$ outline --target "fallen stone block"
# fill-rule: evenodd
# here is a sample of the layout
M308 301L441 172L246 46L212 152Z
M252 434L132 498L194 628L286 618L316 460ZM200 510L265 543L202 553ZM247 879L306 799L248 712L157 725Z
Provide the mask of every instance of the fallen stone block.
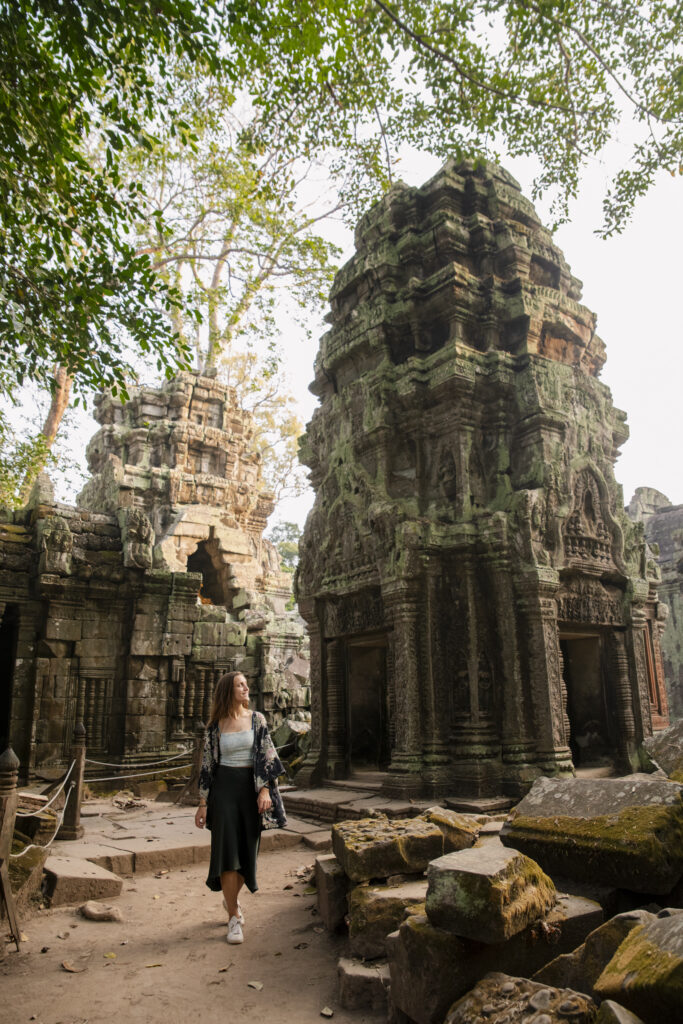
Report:
M643 1018L646 1024L660 1024L665 1021L681 1021L683 1017L683 912L675 911L669 914L662 912L657 917L638 926L630 931L595 983L594 990L596 997L602 1000L611 999Z
M112 922L122 923L124 919L120 908L101 904L91 900L83 904L78 908L78 912L86 919L95 921Z
M442 832L444 839L444 853L455 852L473 846L477 839L483 826L471 817L460 814L451 809L435 806L428 809L418 816L424 820L436 825Z
M437 826L417 818L405 819L365 818L354 821L345 821L334 825L332 829L332 840L334 853L347 876L357 882L375 879L383 879L395 874L413 874L423 872L429 862L443 854L443 834Z
M338 963L338 989L340 1006L348 1010L369 1009L387 1011L387 990L389 983L389 969L386 963L365 964L349 958L341 958Z
M441 1024L450 1006L473 987L487 972L498 971L528 978L559 953L568 952L583 942L586 936L602 922L602 909L594 902L577 897L569 897L556 907L543 919L532 924L503 943L486 944L463 938L433 926L425 915L411 915L404 920L398 930L387 937L386 945L391 977L391 1000L397 1009L419 1024Z
M501 973L490 973L477 984L474 988L451 1007L443 1024L471 1024L475 1021L485 1021L489 1024L509 1024L513 1020L522 1020L542 1024L593 1024L597 1006L590 997L565 989L549 988L524 978L514 977Z
M671 891L683 874L683 786L641 774L617 779L560 779L539 778L527 795L516 807L501 831L501 842L534 858L550 876L561 875L579 881L588 881L649 894L665 894Z
M483 846L447 854L431 862L427 870L428 887L425 906L427 916L433 925L463 937L486 943L503 942L549 912L556 902L555 885L534 861L515 850L510 850L493 841Z
M424 913L424 903L427 890L427 880L422 879L393 886L357 886L348 893L349 949L353 956L372 959L386 956L386 936L399 927L407 911Z
M532 976L534 980L551 986L571 988L592 995L594 984L625 938L633 928L655 919L655 915L641 909L632 911L615 916L590 933L583 944L571 952L557 957Z
M122 889L122 878L100 866L84 860L51 856L47 859L44 869L44 892L52 907L73 903L81 903L89 900L110 899L119 895Z
M347 894L349 887L349 880L333 853L316 857L314 878L317 890L318 911L325 927L332 932L340 928L344 923L347 911Z
M644 1024L643 1020L622 1006L611 1000L605 1000L601 1005L594 1024Z
M643 741L643 745L651 759L663 770L670 779L679 782L683 782L683 719L680 719L664 730L655 733Z
M332 849L332 840L330 830L319 830L321 831L307 833L301 837L304 845L309 848L316 851L327 851Z

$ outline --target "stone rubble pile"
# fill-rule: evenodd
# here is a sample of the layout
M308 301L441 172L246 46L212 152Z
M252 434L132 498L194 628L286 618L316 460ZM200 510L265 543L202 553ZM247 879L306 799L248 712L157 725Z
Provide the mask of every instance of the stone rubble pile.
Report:
M500 838L491 834L484 818L433 807L413 819L391 820L383 816L337 823L333 828L333 853L317 857L315 871L319 912L328 930L348 929L348 953L338 963L340 1005L348 1009L387 1008L391 1024L468 1024L474 1022L541 1024L670 1024L683 1018L683 786L658 778L635 775L619 779L538 780L505 822ZM593 888L601 902L585 895Z

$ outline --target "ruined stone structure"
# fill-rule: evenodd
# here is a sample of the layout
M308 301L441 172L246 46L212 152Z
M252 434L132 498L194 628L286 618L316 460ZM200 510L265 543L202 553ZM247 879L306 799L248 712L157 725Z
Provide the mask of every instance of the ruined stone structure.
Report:
M331 294L331 329L322 340L311 387L321 402L307 429L302 450L317 497L303 536L297 586L299 608L310 630L313 727L311 751L298 781L347 776L360 766L383 770L386 795L517 796L540 774L569 774L574 766L609 761L626 768L636 763L639 740L667 721L660 667L657 574L625 513L612 466L628 433L624 414L613 407L609 391L597 378L605 357L593 314L579 303L580 285L515 181L502 169L450 163L419 190L399 184L361 220L356 233L357 253L338 275Z
M653 488L638 487L628 507L628 513L634 521L643 524L646 539L656 557L662 578L659 590L660 599L669 607L669 615L662 625L661 646L663 673L668 692L670 713L675 718L683 718L683 505L673 505L665 495Z
M77 720L85 722L88 752L127 762L193 737L197 723L206 719L214 683L222 672L238 667L247 676L256 706L269 714L272 725L309 707L304 628L297 615L284 610L291 593L290 575L280 572L277 551L261 536L274 502L260 483L259 461L251 446L251 416L238 409L234 392L214 379L183 373L157 390L141 388L126 406L106 395L95 403L100 428L87 449L92 475L75 508L55 503L49 479L41 478L26 509L0 517L0 739L10 739L25 772L66 760Z

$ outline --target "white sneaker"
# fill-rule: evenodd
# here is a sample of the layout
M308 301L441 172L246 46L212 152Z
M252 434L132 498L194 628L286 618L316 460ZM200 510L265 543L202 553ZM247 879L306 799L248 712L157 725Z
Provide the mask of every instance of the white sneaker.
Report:
M237 904L237 918L240 924L243 925L245 920L240 902L238 899ZM227 913L228 907L225 898L223 898L223 906Z
M235 916L231 917L228 925L227 938L227 942L230 944L238 944L243 942L244 940L242 929L239 919Z

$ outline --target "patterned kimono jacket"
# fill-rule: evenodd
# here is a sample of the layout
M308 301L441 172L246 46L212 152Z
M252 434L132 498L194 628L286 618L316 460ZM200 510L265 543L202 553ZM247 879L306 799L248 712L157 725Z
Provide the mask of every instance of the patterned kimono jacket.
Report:
M281 828L285 827L287 822L284 808L277 783L278 776L284 774L285 770L278 756L268 731L265 717L259 712L253 711L252 716L252 726L254 733L254 781L256 795L265 786L268 786L272 807L261 815L262 829ZM218 723L213 723L206 731L202 761L199 776L199 798L206 801L220 761L220 734Z

